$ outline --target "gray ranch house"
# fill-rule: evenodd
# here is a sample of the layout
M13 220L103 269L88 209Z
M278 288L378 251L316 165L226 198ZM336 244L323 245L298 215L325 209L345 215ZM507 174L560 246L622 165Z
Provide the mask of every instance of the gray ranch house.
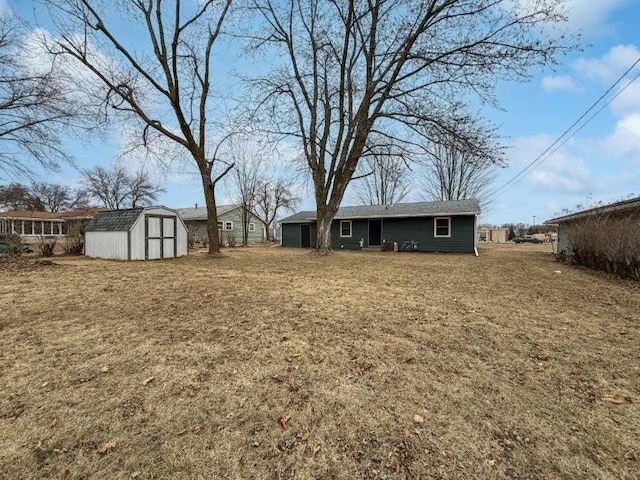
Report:
M222 205L217 207L218 223L218 232L220 236L221 244L226 245L241 244L243 240L243 224L242 207L239 205ZM200 207L196 206L192 208L183 208L176 210L186 225L188 231L190 243L199 242L208 242L207 225L207 211L206 207ZM248 243L260 243L266 240L266 232L263 222L254 214L249 211L248 224Z
M453 201L403 203L392 205L364 206L347 206L339 208L331 227L332 249L383 248L384 245L395 244L398 250L429 252L452 252L477 253L477 238L475 234L480 207L478 201L474 199ZM281 246L285 247L316 248L316 211L303 211L281 220L282 236Z

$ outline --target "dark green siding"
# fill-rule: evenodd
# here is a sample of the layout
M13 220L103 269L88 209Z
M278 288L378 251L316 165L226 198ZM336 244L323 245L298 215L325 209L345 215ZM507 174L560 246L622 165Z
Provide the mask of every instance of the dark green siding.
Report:
M359 220L352 220L352 233L351 237L340 237L340 220L334 220L332 223L331 231L332 239L332 249L356 249L360 247L360 240L363 239L365 248L368 244L368 220L357 219Z
M301 247L301 223L294 223L290 224L282 224L282 247ZM317 232L315 223L310 224L310 232L311 248L315 248L317 241L316 236Z
M451 236L444 238L434 237L434 217L410 218L383 218L382 223L382 239L386 242L398 242L402 248L403 242L413 241L418 243L417 251L432 252L464 252L473 253L475 245L475 216L452 216L451 221ZM358 249L362 238L364 248L369 246L368 218L352 220L352 237L340 237L340 220L333 220L332 225L332 249ZM300 247L300 223L282 224L282 247ZM316 226L314 222L311 226L311 239L312 249L316 244Z
M403 242L408 241L418 242L418 250L429 252L474 252L475 240L474 216L453 216L451 220L451 237L443 238L434 237L434 217L421 218L383 219L383 239L388 242L399 242L401 247Z

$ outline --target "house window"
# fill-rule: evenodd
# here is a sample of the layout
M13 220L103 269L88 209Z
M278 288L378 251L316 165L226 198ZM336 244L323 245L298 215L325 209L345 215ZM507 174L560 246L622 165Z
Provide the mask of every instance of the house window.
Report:
M231 231L229 230L233 230L233 222L231 221L225 221L224 224L224 230Z
M217 225L218 230L222 230L223 228L223 222L219 221L218 220Z
M436 217L434 220L434 237L451 237L451 217Z
M352 221L348 220L343 220L341 221L340 222L340 237L351 237L352 235Z
M256 227L255 223L249 223L248 227L248 231L250 232L254 232L256 231Z

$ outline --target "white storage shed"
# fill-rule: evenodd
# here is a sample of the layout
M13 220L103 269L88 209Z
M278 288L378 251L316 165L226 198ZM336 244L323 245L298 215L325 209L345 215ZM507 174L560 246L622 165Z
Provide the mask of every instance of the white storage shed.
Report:
M182 220L176 211L160 206L154 206L104 212L99 213L90 221L85 230L85 255L91 257L124 260L145 260L172 258L188 255L187 230Z

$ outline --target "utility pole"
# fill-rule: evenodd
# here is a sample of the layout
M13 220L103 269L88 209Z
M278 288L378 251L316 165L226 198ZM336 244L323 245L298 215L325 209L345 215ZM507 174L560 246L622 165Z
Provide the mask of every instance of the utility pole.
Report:
M536 218L535 214L534 216L533 214L533 222L532 231L535 232Z

